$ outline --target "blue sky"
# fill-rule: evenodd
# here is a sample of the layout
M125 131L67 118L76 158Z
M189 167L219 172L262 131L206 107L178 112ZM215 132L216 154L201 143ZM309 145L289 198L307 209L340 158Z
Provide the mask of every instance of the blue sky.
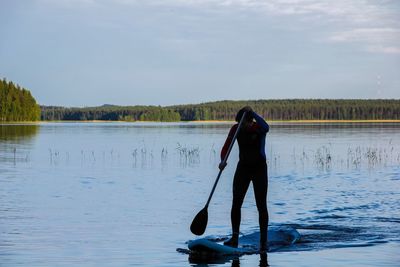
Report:
M150 0L146 1L136 0L0 0L0 78L7 78L31 90L39 103L46 105L81 106L92 106L104 104L133 105L164 105L194 103L227 99L330 98L400 98L400 0L342 0L328 1L306 0Z

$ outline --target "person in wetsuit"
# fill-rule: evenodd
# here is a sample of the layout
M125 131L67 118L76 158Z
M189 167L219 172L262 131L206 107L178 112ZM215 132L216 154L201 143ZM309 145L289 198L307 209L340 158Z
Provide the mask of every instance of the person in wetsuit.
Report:
M268 176L265 149L265 141L266 135L269 130L269 125L264 119L254 112L251 107L246 106L237 113L235 121L239 122L244 112L246 112L244 120L241 127L238 132L237 139L239 147L239 159L233 181L233 197L231 213L232 234L232 238L223 244L234 247L238 247L238 240L241 217L241 207L246 193L251 181L253 184L254 193L259 216L260 238L260 251L267 251L267 238L268 223L269 217L268 215L267 202ZM239 124L235 124L231 128L221 152L221 163L218 165L221 170L227 165L222 162L232 141L237 128Z

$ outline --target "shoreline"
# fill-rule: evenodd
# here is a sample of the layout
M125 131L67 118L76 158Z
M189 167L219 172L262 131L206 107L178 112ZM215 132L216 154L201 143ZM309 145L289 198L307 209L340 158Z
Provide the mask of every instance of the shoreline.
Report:
M230 123L235 123L235 121L213 120L186 121L167 122L153 121L135 121L103 120L56 120L52 121L32 121L4 122L0 122L0 125L36 124L57 123L196 123L200 124L202 123L206 124ZM268 123L275 124L281 124L279 123L288 124L303 124L312 123L327 124L331 123L335 124L346 123L400 123L400 120L267 120Z
M296 124L296 123L300 124L305 123L400 123L400 120L267 120L268 123L291 123ZM191 121L189 122L210 123L233 123L236 121L218 121L206 120L204 121Z

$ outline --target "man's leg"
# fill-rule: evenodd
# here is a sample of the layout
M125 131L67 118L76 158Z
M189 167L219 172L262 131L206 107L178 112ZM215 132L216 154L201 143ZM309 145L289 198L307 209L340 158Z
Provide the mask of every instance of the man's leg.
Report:
M268 176L267 165L257 168L257 170L253 179L253 185L257 208L259 213L260 240L260 251L267 251L268 232L268 228L269 216L267 206L267 200L268 180Z
M241 207L246 193L248 189L250 183L250 179L246 176L248 176L247 170L238 164L234 177L233 184L233 198L231 212L232 236L232 238L223 243L228 246L237 247L238 245L238 239L240 226L241 216Z

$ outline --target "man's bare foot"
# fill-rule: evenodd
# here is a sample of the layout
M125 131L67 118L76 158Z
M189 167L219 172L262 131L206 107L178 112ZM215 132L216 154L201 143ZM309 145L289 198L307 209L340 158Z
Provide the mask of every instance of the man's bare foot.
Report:
M224 242L224 245L236 248L238 247L238 238L234 237L233 237L228 240Z

